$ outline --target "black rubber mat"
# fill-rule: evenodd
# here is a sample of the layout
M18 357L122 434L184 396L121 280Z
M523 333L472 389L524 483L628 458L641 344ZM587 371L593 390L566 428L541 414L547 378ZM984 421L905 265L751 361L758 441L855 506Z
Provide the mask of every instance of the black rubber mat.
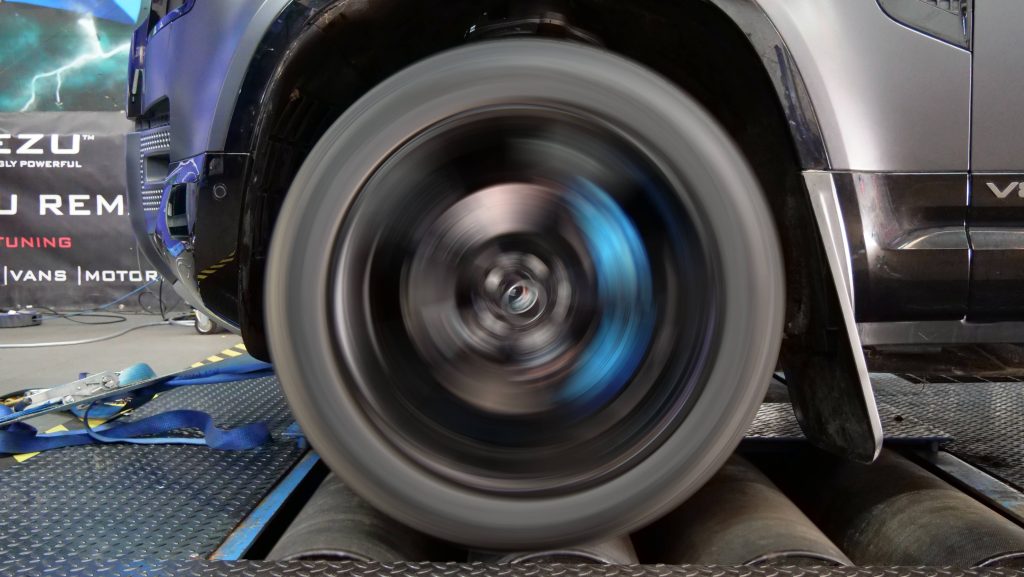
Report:
M73 560L95 559L113 563L131 563L164 559L206 558L303 454L294 440L280 434L293 420L274 377L223 384L191 386L164 393L131 416L137 418L173 409L187 408L209 412L220 426L235 426L253 422L266 422L275 436L272 443L251 451L219 451L200 446L178 445L95 445L50 451L0 470L0 483L5 501L0 518L0 575L12 575L28 566L41 566Z
M744 566L740 567L673 566L659 565L637 566L564 565L508 565L415 563L311 562L177 562L140 565L95 562L79 564L74 569L60 565L30 567L18 572L19 576L41 576L70 575L87 576L126 575L141 577L415 577L920 577L1003 577L1020 576L1021 572L1008 569L961 569L910 567L893 568Z
M928 383L914 383L893 375L872 375L877 399L901 412L949 434L953 439L942 448L963 460L1012 485L1019 490L1024 490L1024 383L1014 382Z

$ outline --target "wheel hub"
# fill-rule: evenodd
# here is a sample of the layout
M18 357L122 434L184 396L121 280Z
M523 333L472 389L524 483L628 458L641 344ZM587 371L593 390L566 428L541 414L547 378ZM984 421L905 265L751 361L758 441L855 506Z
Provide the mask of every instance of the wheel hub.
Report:
M434 126L399 148L366 184L360 196L378 207L352 222L347 247L367 268L337 276L338 283L366 296L348 302L344 318L367 320L365 336L350 342L360 367L379 372L359 378L361 399L383 433L411 459L443 476L490 491L545 491L576 486L608 475L644 455L686 410L706 343L700 342L709 320L707 273L693 227L687 223L670 186L636 145L592 118L555 108L526 106L472 111ZM677 285L684 259L691 263L687 288ZM684 303L657 298L683 290L690 296Z
M443 387L476 408L493 413L511 415L536 414L552 409L567 398L566 377L578 371L603 309L595 283L595 269L584 231L578 225L581 215L565 198L573 192L523 183L497 185L471 194L453 205L432 223L412 260L403 303L405 322L413 342ZM632 314L642 314L639 306Z
M511 324L515 324L524 319L528 321L536 319L538 315L543 314L546 303L546 294L543 288L529 276L521 273L515 272L498 282L499 291L498 304L500 308L505 314L504 319Z

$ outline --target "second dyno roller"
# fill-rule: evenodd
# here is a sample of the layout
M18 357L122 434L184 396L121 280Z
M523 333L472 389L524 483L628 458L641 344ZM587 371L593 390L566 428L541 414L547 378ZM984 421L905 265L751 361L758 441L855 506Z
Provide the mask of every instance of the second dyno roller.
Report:
M445 546L427 536L401 525L376 510L346 487L335 475L328 475L268 555L268 559L280 561L297 560L374 561L387 562L444 560L447 550Z
M868 466L839 461L821 454L792 460L784 473L777 470L790 494L795 496L818 526L859 566L877 566L1024 567L1024 529L896 452L885 450L874 464Z
M845 554L822 533L761 471L740 456L733 456L711 481L675 511L640 534L636 540L641 544L641 560L646 563L714 565L760 565L774 563L789 565L840 566L852 564Z

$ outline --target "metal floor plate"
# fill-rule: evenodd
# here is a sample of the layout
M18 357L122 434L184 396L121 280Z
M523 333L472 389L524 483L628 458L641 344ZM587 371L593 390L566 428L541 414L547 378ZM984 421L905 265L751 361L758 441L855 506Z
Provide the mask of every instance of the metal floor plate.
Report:
M941 429L921 421L912 414L883 402L877 402L886 442L943 443L951 440L951 435ZM805 438L796 419L792 407L789 403L763 403L746 436L746 440L801 440Z
M944 431L954 439L942 448L963 460L1012 485L1019 490L1024 490L1024 383L1012 382L936 383L914 383L893 375L875 374L872 378L878 400L895 408L900 412Z
M107 562L128 564L161 559L206 558L303 454L294 440L280 434L293 421L275 378L264 378L217 385L193 386L166 392L131 415L135 419L173 409L187 408L209 412L219 425L232 426L265 421L275 436L270 444L251 451L219 451L200 446L176 445L95 445L54 450L0 470L0 485L6 505L0 518L0 574L11 575L30 566L42 566L71 560L101 559Z

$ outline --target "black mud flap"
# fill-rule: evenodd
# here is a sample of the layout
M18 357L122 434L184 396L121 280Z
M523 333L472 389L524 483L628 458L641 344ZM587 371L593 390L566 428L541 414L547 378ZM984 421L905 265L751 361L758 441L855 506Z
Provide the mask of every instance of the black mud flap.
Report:
M881 425L854 317L849 286L845 238L832 175L826 172L807 171L804 175L825 258L809 259L817 269L810 276L818 281L805 294L804 310L810 320L810 330L794 339L788 334L783 346L783 367L795 413L805 435L815 445L846 458L865 463L872 462L878 455L882 442Z
M874 460L881 447L881 429L873 397L866 397L853 354L840 346L830 354L826 353L794 354L785 368L785 374L794 411L803 432L812 443L830 452L860 462L868 463Z

